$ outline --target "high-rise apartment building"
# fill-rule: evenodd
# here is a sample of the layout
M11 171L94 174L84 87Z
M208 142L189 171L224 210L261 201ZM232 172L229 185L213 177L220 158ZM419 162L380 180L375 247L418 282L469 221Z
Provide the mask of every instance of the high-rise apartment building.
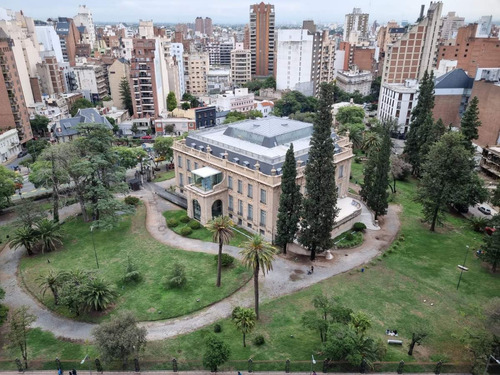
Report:
M94 44L96 43L96 33L92 13L85 5L80 5L78 13L73 19L74 22L77 27L84 26L89 36L89 41L91 45L91 49L94 48Z
M348 41L352 38L354 33L357 34L355 39L367 39L369 35L369 27L368 22L369 18L369 14L365 13L362 13L360 8L354 8L352 13L346 14L345 18L343 40Z
M252 56L252 75L262 77L274 74L275 63L274 59L275 51L275 14L274 5L262 3L256 4L250 6L250 48Z
M194 52L190 53L184 53L183 57L184 61L184 70L185 76L186 92L190 93L195 96L206 95L208 91L207 74L209 70L209 57L208 53L202 52Z
M236 49L231 52L231 78L232 84L236 87L242 87L243 85L251 80L251 54L250 50L246 49Z
M16 129L21 143L25 143L33 137L31 128L29 115L23 93L22 87L19 78L16 62L12 48L13 44L13 40L0 28L0 66L2 74L0 76L0 117L2 120L0 123L0 130Z
M420 21L416 24L410 27L408 31L398 40L393 44L388 44L385 54L382 81L388 83L402 84L408 79L418 79L422 78L425 71L430 71L437 66L438 41L440 36L439 32L441 24L441 20L442 2L431 2L427 15Z
M447 40L455 38L460 27L464 26L465 22L465 17L458 17L455 12L449 12L442 20L441 36L441 40Z

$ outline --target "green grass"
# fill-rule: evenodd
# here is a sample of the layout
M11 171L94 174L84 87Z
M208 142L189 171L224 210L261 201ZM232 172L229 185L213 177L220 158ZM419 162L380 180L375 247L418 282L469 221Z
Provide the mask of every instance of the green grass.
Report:
M155 178L151 181L156 182L160 182L164 181L169 180L175 177L175 171L173 170L169 171L164 171L156 172L155 174Z
M97 274L116 286L119 296L113 309L103 314L85 314L79 318L85 321L99 322L106 319L120 311L127 310L134 312L138 320L157 320L180 316L193 312L220 300L230 295L249 280L251 273L238 263L223 273L223 282L220 288L215 288L216 274L216 266L213 255L178 250L159 243L149 235L145 227L145 208L141 205L134 216L124 218L114 230L93 232L100 268L96 271L96 266L90 230L90 223L84 223L79 219L73 219L63 225L66 235L62 250L46 254L23 258L20 265L21 275L28 290L50 308L65 316L72 316L66 308L54 305L52 296L50 292L42 296L36 279L50 270L67 270L80 268L95 270ZM183 289L165 289L164 280L170 273L174 263L184 263L189 281ZM125 273L127 254L138 267L144 281L137 284L122 284L121 279Z
M179 223L177 227L171 228L175 233L180 234L181 229L189 224L180 222L180 218L187 215L186 210L173 210L171 211L167 211L163 213L166 220L172 219L176 219ZM242 247L243 243L247 241L253 235L240 227L236 227L234 231L234 235L229 244L229 245L238 247ZM200 229L194 230L191 234L187 236L188 238L195 239L207 242L213 242L213 234L206 228L202 226Z

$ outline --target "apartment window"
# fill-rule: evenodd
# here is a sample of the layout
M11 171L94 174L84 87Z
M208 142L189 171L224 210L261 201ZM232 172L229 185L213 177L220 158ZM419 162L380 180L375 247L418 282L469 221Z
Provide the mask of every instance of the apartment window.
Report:
M228 189L233 189L233 178L230 176L228 176Z
M237 190L239 194L242 194L243 192L243 182L240 180L238 180L238 188Z
M249 184L248 183L247 190L247 195L249 198L253 198L253 185Z
M243 215L243 204L242 200L238 200L238 215Z
M188 158L187 160L187 170L190 171L191 171L191 162Z
M183 174L181 173L179 173L179 183L180 187L184 186Z
M178 167L182 168L182 157L180 156L178 156Z
M266 211L262 210L260 210L260 226L266 226Z
M253 206L250 204L248 204L247 211L248 211L247 214L247 219L249 220L253 220Z
M233 197L234 196L229 195L228 198L228 207L229 211L233 211L234 204Z
M339 168L339 178L342 178L344 175L344 165L341 165Z
M265 189L261 189L260 194L260 202L266 204L267 202L267 191Z

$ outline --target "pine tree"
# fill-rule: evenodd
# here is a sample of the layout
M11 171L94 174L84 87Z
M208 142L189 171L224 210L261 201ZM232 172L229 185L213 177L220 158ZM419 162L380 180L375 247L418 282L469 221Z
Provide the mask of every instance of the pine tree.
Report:
M293 242L297 231L300 218L300 213L302 201L302 196L300 192L300 187L296 183L296 179L297 173L293 145L292 143L286 154L281 182L281 192L278 213L277 230L276 243L283 247L283 253L286 254L287 244Z
M130 89L129 82L125 77L121 79L120 86L120 97L122 101L123 106L128 110L130 117L134 114L133 106Z
M379 131L382 139L380 150L379 152L373 152L369 154L369 158L365 170L364 183L360 193L362 197L366 202L369 208L374 211L375 219L380 215L385 215L387 211L389 194L387 190L389 183L390 158L391 148L390 130L388 125L384 124Z
M432 71L430 75L426 71L420 83L418 101L412 112L411 123L404 151L407 156L408 161L412 166L412 173L417 176L421 174L420 167L423 160L421 153L422 146L426 144L428 139L428 132L430 128L425 126L426 122L432 121L432 110L434 107L434 76Z
M461 121L461 134L464 135L466 148L474 152L474 146L472 145L472 141L478 139L478 127L481 126L481 122L479 119L478 98L475 96L469 103Z
M303 201L303 214L299 241L311 252L311 260L315 259L317 252L323 252L331 247L331 234L337 213L337 192L335 180L334 145L331 135L332 116L331 107L333 100L333 86L325 84L321 86L318 110L313 127L313 132L310 143L309 158L305 171L306 187L307 193Z
M170 112L177 108L177 101L174 92L170 91L167 97L167 110Z

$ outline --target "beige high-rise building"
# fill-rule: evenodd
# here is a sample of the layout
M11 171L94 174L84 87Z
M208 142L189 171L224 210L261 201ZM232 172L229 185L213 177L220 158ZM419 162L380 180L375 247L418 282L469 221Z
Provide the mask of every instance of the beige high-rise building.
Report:
M247 49L236 49L231 52L231 80L232 84L236 87L241 87L247 82L251 81L251 51Z
M208 91L207 74L209 70L209 57L208 53L200 52L192 52L190 53L184 53L183 57L184 63L185 80L186 92L190 93L195 96L206 95Z
M126 109L121 97L120 90L120 86L123 79L128 80L130 75L130 64L127 60L123 59L116 59L112 65L108 69L108 75L110 91L111 97L113 101L114 106L120 109Z
M275 65L275 16L274 5L262 3L256 4L250 6L250 46L252 61L252 75L261 77L274 75Z

